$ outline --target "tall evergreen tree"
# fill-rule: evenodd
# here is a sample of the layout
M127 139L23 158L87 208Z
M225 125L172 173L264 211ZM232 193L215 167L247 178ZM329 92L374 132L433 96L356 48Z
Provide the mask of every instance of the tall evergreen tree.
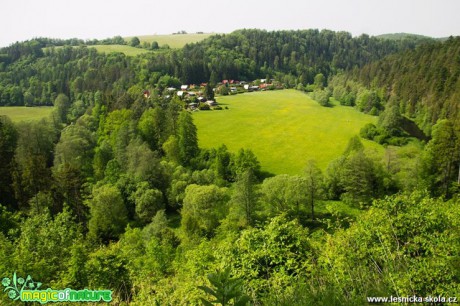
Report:
M446 197L451 197L451 188L454 182L458 180L458 170L460 162L460 151L459 132L450 120L440 120L433 128L432 139L427 145L423 161L423 165L422 176L432 194L437 196L442 195Z
M316 164L316 161L312 160L309 160L306 167L304 171L304 175L306 179L307 199L309 203L311 210L311 220L314 221L314 208L316 200L320 199L324 183L324 179L323 175L321 171Z
M235 189L232 196L232 200L238 207L243 213L247 225L252 226L254 225L258 203L259 196L257 191L256 180L253 169L249 168L238 176L238 178L235 184Z
M180 113L178 121L178 140L181 163L184 165L190 165L192 159L198 156L199 151L196 126L194 125L192 117L190 113L185 111Z
M18 133L16 129L10 119L6 116L0 116L0 192L2 204L10 206L14 204L14 193L12 189L13 177L12 178L13 168L13 160L17 142L18 140Z

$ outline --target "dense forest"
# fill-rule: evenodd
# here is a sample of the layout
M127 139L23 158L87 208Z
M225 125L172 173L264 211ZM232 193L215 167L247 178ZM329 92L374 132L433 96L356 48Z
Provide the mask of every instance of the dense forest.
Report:
M320 73L326 77L338 71L362 66L385 56L403 50L412 49L426 39L411 39L398 41L373 38L366 35L354 38L348 33L340 32L310 30L306 31L270 32L258 30L242 30L226 35L216 35L200 43L186 45L183 49L166 52L153 52L134 58L125 56L121 53L100 54L80 40L66 40L37 39L27 42L14 44L0 51L0 105L51 105L59 92L67 95L72 101L79 100L78 94L100 91L105 95L110 95L109 102L125 99L124 95L131 86L137 85L142 88L151 87L161 91L167 86L208 82L215 84L224 79L251 81L257 78L276 78L289 86L312 84L316 75ZM113 38L114 43L120 39Z
M81 40L36 39L0 49L0 106L54 105L51 117L38 121L13 123L8 117L0 115L0 277L30 275L48 288L113 289L113 305L348 305L367 305L367 296L390 296L453 297L460 292L460 219L459 197L460 135L458 117L460 38L438 41L417 37L393 40L322 30L268 32L259 30L241 30L225 35L218 35L180 49L129 57L121 53L100 54ZM285 87L309 92L317 100L326 95L325 107L334 99L340 103L379 116L378 124L362 127L361 136L385 145L384 157L364 147L359 136L351 138L345 151L322 170L307 155L300 175L266 173L254 153L247 147L232 153L224 146L211 149L200 149L192 114L185 110L185 102L165 89L185 84L206 82L215 85L223 79L253 80L257 78L275 79ZM1 304L14 305L10 293L0 295ZM118 37L105 43L120 43Z

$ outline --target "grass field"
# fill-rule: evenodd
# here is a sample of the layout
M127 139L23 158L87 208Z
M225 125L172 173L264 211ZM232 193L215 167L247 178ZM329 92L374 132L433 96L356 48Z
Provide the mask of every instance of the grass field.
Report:
M103 53L119 52L123 53L128 56L136 56L150 51L141 48L137 48L125 45L96 45L92 46L87 46L90 48L95 48L98 52Z
M182 48L185 44L197 42L205 39L215 34L178 34L174 35L155 35L137 36L141 42L141 43L145 41L150 43L154 41L157 41L160 47L165 44L168 44L172 48ZM126 37L125 39L129 42L132 37Z
M39 120L46 117L50 115L54 107L0 107L0 115L7 115L14 122Z
M330 107L322 107L305 94L295 90L282 90L239 94L232 96L218 97L217 100L223 107L227 106L229 110L213 111L201 111L193 114L195 123L198 129L199 146L206 148L217 147L224 143L230 151L236 152L241 148L250 148L257 156L264 170L277 174L300 174L309 159L315 159L321 168L325 169L329 162L342 154L350 138L358 134L361 127L370 122L375 123L378 118L358 112L354 108L337 105ZM363 140L365 146L382 150L380 146L373 142Z

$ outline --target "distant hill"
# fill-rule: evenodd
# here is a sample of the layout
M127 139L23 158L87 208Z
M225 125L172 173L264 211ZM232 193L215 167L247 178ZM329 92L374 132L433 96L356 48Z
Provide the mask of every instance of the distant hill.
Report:
M153 35L137 36L142 44L144 42L153 43L151 42L155 41L161 46L166 44L175 49L181 48L185 45L189 43L193 43L201 41L215 34L207 33L203 33L201 34L181 34L159 35ZM123 38L128 42L130 41L132 37Z
M352 73L348 78L357 80L369 88L377 86L384 89L400 102L400 108L407 117L414 118L420 128L427 134L431 134L431 127L440 119L446 118L459 123L460 113L458 106L460 94L460 62L456 59L460 58L460 37L453 37L443 42L437 40L421 46L417 49L391 55L379 61L375 61Z
M414 39L419 39L434 40L434 38L427 36L417 34L405 33L387 33L389 34L384 34L376 36L378 38L391 40L395 40Z

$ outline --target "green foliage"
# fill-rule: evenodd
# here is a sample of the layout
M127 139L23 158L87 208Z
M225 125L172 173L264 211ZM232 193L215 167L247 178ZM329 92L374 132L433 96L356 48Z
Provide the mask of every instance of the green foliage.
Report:
M216 149L214 163L214 168L219 176L223 179L229 181L232 179L232 178L231 160L232 156L230 152L229 153L227 147L223 144Z
M131 284L126 266L126 260L120 255L120 244L111 244L108 246L102 246L90 254L85 266L85 270L87 271L88 282L88 286L97 290L105 290L111 287L114 292L114 300L117 296L124 300L128 300L131 293L129 289Z
M92 171L91 162L93 158L93 150L95 146L95 142L93 134L89 130L82 126L78 125L70 125L62 130L60 139L55 148L54 161L54 168L58 173L63 167L67 166L80 172L84 178L92 175Z
M206 100L214 100L214 92L212 87L210 83L207 83L204 90L203 95Z
M379 201L354 224L348 230L340 230L328 239L323 252L319 259L321 267L332 284L344 294L357 301L362 297L376 295L383 296L387 295L402 296L450 295L452 291L457 293L459 286L457 265L459 238L455 230L458 226L458 203L448 202L427 198L423 193L417 193L393 196Z
M351 153L346 159L342 175L342 184L345 192L342 196L342 199L346 202L358 206L364 206L369 205L373 197L379 193L373 187L382 185L377 182L376 172L374 169L374 164L372 160L366 156L362 150Z
M132 38L131 38L130 42L130 46L135 47L139 46L140 45L140 41L138 37L134 37Z
M202 301L204 305L210 306L214 304L220 304L223 306L227 305L242 306L247 305L250 299L250 297L244 294L243 281L240 279L231 278L230 273L232 272L228 268L227 269L213 273L208 274L208 279L211 284L215 289L205 286L199 286L200 289L214 298L214 300L209 301L202 298Z
M19 203L25 208L27 208L26 203L31 197L40 191L45 191L50 187L51 177L51 172L48 165L52 164L52 155L56 133L48 122L42 120L39 122L24 122L18 125L19 136L17 146L15 153L15 162L17 166L17 171L15 171L13 186L15 191L15 196Z
M18 216L13 215L12 213L8 211L5 207L0 204L0 233L3 233L3 235L8 236L9 231L15 229L19 227L19 223Z
M147 142L152 150L156 150L160 149L165 140L167 129L164 112L161 108L157 107L157 108L146 110L148 111L143 112L138 124L138 129L143 140Z
M362 151L364 150L364 146L359 137L355 135L351 138L350 138L346 148L344 152L344 155L349 155L350 153Z
M90 208L89 235L94 239L99 239L106 242L119 237L119 235L123 233L128 220L127 219L127 210L126 208L119 190L115 187L110 185L102 185L102 186L95 188L92 193L92 198L88 204Z
M56 110L57 114L57 118L58 117L60 122L65 123L67 122L67 114L69 110L70 106L70 102L69 98L65 95L63 94L59 94L55 100L54 102L54 106Z
M0 193L2 196L2 203L6 205L13 205L14 201L13 196L14 192L11 186L13 182L13 163L15 151L18 140L18 132L16 128L11 121L9 117L5 116L0 116Z
M212 235L215 228L219 225L219 221L224 218L227 209L226 205L228 200L227 190L224 188L220 188L214 185L202 186L191 184L185 189L185 195L181 212L181 226L184 232L188 235L192 235L196 234L201 235Z
M433 128L432 139L427 145L423 158L422 167L422 176L427 187L433 195L437 196L442 195L447 198L451 196L455 182L458 180L460 173L456 170L460 169L460 154L459 131L450 120L440 120Z
M249 149L240 149L236 155L234 155L231 161L231 167L235 177L242 174L247 171L252 171L256 176L260 170L260 163L257 159L256 155Z
M88 273L86 270L86 264L88 260L89 251L87 247L84 242L76 240L70 249L70 258L68 264L67 270L68 271L64 272L62 281L63 285L75 288L82 288L88 285Z
M135 209L136 215L143 224L150 222L157 212L164 208L163 198L163 194L158 190L149 188L148 182L143 182L138 185L136 192L133 195L134 200L135 204Z
M315 201L323 197L324 189L324 177L321 171L314 160L309 160L305 169L304 174L306 181L305 188L306 186L307 200L311 209L311 220L313 221L315 218L314 211Z
M178 140L179 152L181 164L186 165L190 165L191 162L199 153L197 134L197 129L193 122L192 116L187 112L181 112L179 116L178 123L178 131L177 136Z
M326 80L325 81L325 77L322 73L318 73L320 74L315 75L314 80L314 84L317 90L323 90L325 86Z
M399 106L394 104L389 104L385 109L379 117L379 126L388 134L392 136L400 136L401 131L400 130L402 122L402 115L401 117Z
M303 275L307 272L311 264L310 251L310 247L307 235L308 231L299 225L297 221L288 221L286 217L282 215L273 218L262 228L253 228L242 231L238 238L221 256L223 256L223 262L229 262L235 278L243 278L246 285L247 291L254 300L265 292L271 291L271 293L280 292L289 284L295 281L296 277Z
M413 51L408 51L371 63L364 68L348 74L348 78L369 88L382 88L387 92L391 92L392 96L398 99L401 114L413 118L426 134L430 134L432 126L440 119L450 119L454 121L458 118L459 112L453 111L458 100L458 73L460 69L459 63L449 60L457 55L460 42L459 37L449 39L444 42L435 42L427 43Z
M360 135L361 137L369 140L373 140L375 137L379 135L379 131L376 126L376 125L372 123L367 123L360 131Z
M229 95L229 90L227 86L223 85L219 86L216 90L216 93L220 95L225 96Z
M392 191L394 186L393 180L389 177L388 168L385 170L380 160L376 160L369 153L364 150L364 147L358 136L354 136L350 140L344 154L335 160L331 162L327 170L327 181L329 197L332 199L341 199L347 203L356 207L365 207L371 204L373 198L377 198Z
M151 186L158 188L162 188L167 181L164 171L157 153L150 150L150 149L146 143L137 139L131 140L126 149L126 159L124 162L126 172L133 178L138 181L145 181L149 182Z
M358 92L358 94L356 100L356 105L358 109L359 110L363 112L368 113L372 115L378 115L379 111L383 108L382 107L381 101L382 99L379 95L375 90L371 90L363 89Z
M257 216L257 212L259 208L259 195L258 188L256 185L256 178L252 169L250 168L239 175L235 184L235 188L232 194L232 198L231 200L232 204L236 206L236 210L243 216L244 220L244 224L248 226L253 226Z
M165 156L172 162L179 164L181 160L179 144L179 142L176 136L172 135L171 135L163 145L162 148L165 153Z
M14 261L13 265L18 274L25 275L32 275L43 282L59 282L61 272L64 271L71 256L71 248L75 241L81 237L80 229L68 210L65 210L52 219L48 213L38 214L30 217L21 224L21 235L15 243L15 248L10 249L8 252L13 254Z
M318 102L321 106L330 106L330 102L329 101L332 95L330 91L327 89L317 89L311 93L312 98Z
M308 195L307 192L307 182L306 178L300 176L278 175L277 176L265 179L261 187L261 191L263 195L263 199L267 206L271 215L275 215L283 213L290 213L299 216L303 207L307 202Z

